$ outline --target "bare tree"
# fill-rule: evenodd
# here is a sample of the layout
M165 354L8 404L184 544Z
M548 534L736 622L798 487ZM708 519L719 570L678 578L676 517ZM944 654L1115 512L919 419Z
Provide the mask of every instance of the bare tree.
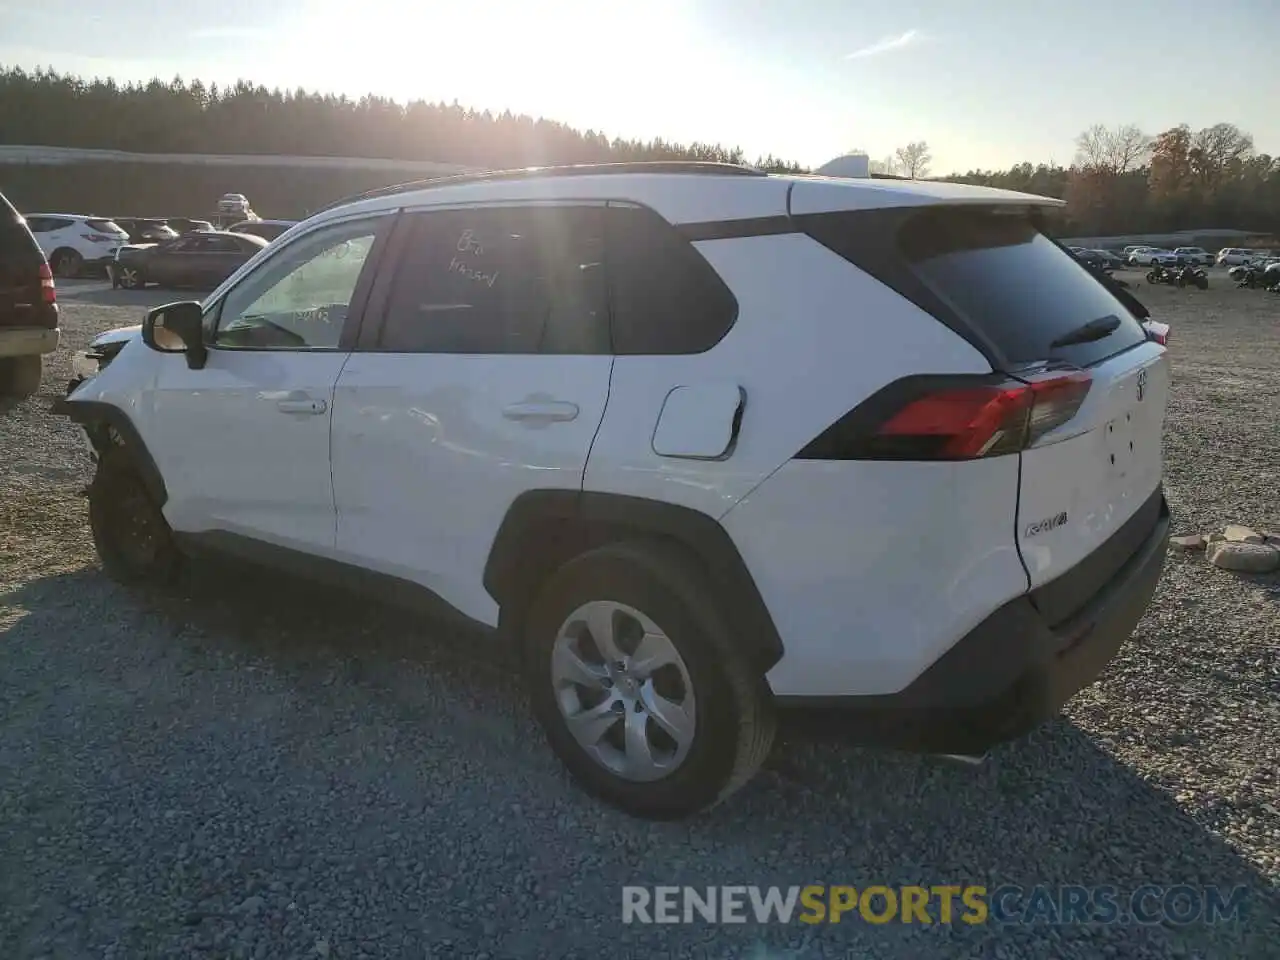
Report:
M922 178L928 175L930 163L932 158L927 143L923 141L917 141L898 148L895 152L897 166L904 175L912 179Z
M1118 176L1140 167L1151 151L1151 139L1134 124L1128 124L1112 129L1099 124L1088 128L1076 138L1076 165L1088 172L1108 174Z
M1207 187L1215 189L1228 172L1238 168L1254 152L1253 138L1232 124L1220 123L1199 131L1192 137L1188 154L1191 167L1200 182Z
M869 163L869 172L873 174L879 174L891 176L898 176L898 169L893 155L888 155L880 160L871 160Z

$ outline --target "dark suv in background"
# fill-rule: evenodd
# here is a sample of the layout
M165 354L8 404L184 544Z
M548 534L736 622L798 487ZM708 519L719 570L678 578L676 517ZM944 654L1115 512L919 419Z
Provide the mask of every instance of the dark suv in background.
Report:
M59 316L52 273L44 255L22 217L4 196L0 193L0 411L35 393L40 386L43 355L55 351L59 341Z

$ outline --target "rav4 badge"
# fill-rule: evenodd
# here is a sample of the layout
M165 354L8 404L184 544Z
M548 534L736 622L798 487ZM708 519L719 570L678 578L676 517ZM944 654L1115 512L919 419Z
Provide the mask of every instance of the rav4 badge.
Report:
M1065 511L1053 516L1029 525L1025 533L1025 537L1030 538L1042 533L1056 529L1066 524L1068 520L1068 515Z

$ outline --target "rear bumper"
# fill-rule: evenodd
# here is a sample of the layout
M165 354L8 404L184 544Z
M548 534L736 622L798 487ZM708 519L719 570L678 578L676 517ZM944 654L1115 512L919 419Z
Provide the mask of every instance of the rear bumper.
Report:
M60 335L60 328L30 327L6 328L0 327L0 357L28 356L33 355L37 356L54 352L59 345Z
M1154 520L1124 563L1063 621L1051 621L1046 613L1056 599L1079 593L1079 585L1095 581L1089 558L1046 587L1058 588L1049 594L1024 595L1002 606L961 640L904 690L892 695L833 698L779 698L779 706L792 709L793 717L819 722L825 731L837 730L860 742L944 753L978 753L1023 734L1054 715L1076 692L1093 682L1134 629L1148 605L1162 574L1170 530L1170 513L1161 490L1137 514ZM1134 542L1133 530L1129 528L1101 546L1100 553Z

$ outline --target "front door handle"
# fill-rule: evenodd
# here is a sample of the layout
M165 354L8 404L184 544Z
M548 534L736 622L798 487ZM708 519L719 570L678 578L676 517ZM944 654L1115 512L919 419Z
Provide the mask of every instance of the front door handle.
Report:
M296 398L278 400L275 405L279 411L292 414L302 414L319 415L325 413L327 409L327 403L324 399Z
M565 422L575 420L579 413L579 407L574 403L562 401L528 401L509 405L503 409L503 416L507 419L518 421L557 422Z

